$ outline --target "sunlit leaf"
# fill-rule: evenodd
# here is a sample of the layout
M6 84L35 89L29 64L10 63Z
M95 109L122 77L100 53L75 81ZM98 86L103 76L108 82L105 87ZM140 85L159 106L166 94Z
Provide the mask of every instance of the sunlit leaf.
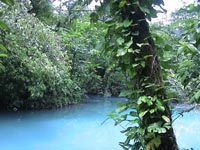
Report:
M138 66L140 64L132 64L133 69L134 68Z
M139 115L140 118L144 117L149 111L150 110L145 110L147 111L140 112Z
M127 52L127 50L122 48L120 48L119 50L118 48L117 55L115 56L119 57L120 56L124 56Z
M163 115L162 118L168 123L170 123L170 119L166 116Z
M0 57L7 57L7 54L0 54Z

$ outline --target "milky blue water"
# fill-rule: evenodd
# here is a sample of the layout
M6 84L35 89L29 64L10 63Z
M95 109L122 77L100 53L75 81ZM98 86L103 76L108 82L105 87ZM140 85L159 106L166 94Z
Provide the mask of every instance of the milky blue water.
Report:
M107 98L93 97L93 99L90 99L86 102L81 104L70 106L66 108L58 110L30 111L25 112L5 113L0 113L0 150L123 150L118 144L119 141L123 141L124 137L119 131L123 129L119 126L113 126L114 121L109 120L102 124L103 121L107 118L106 113L109 112L115 108L116 102L123 101L125 99L115 98ZM200 111L194 111L184 115L174 123L174 125L176 134L180 147L190 148L192 147L196 149L196 150L200 150Z
M183 117L178 118L174 123L173 125L175 130L176 138L177 136L177 141L180 147L183 148L191 149L192 148L195 150L200 150L200 110L199 110L196 109L189 112L184 113L183 116ZM181 110L177 108L179 113ZM189 108L182 108L187 110ZM174 117L175 116L176 113L174 113Z

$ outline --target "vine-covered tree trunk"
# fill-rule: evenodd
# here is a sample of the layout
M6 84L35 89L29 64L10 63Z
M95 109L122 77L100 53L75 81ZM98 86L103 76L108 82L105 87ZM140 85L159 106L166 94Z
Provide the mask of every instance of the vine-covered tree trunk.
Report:
M153 40L150 35L149 28L144 12L142 12L139 8L135 8L136 10L134 15L132 16L126 15L127 11L125 11L125 16L128 17L133 20L134 23L137 22L138 26L139 35L136 37L133 36L133 42L140 43L146 43L145 45L141 47L142 52L137 56L135 57L141 58L141 59L147 56L151 56L145 60L145 65L146 66L141 69L137 70L137 75L139 79L137 80L137 84L139 89L143 89L144 93L144 95L151 96L156 96L160 99L163 100L167 98L163 83L161 74L160 70L160 66L155 46ZM174 133L173 128L170 128L170 129L165 132L167 133L164 133L160 134L161 140L161 142L158 148L160 150L178 150L178 145L177 147L176 139ZM165 112L161 115L164 115L171 119L171 113L167 103L163 103L164 108L165 106ZM163 116L159 116L157 121L159 121L162 117ZM154 85L153 86L149 88L150 87L146 87L150 84ZM155 87L159 88L156 91ZM154 121L155 123L155 120L151 120ZM146 121L145 118L144 121Z
M125 10L121 13L123 20L129 19L128 20L132 21L132 28L128 29L133 33L137 32L138 34L137 36L133 35L132 38L132 49L137 49L139 46L141 51L139 53L133 54L132 59L136 59L140 60L136 63L144 63L144 67L138 67L136 70L136 87L137 89L142 91L141 95L150 96L156 96L158 99L163 100L167 98L163 83L163 80L161 75L160 66L155 46L149 30L149 26L144 12L142 11L140 7L135 6L127 5ZM176 140L173 129L172 127L164 133L159 134L160 138L160 144L157 150L178 150L178 146L177 145ZM167 103L163 102L163 107L164 105L165 111L162 113L157 115L164 115L168 117L171 121L171 113ZM150 120L144 116L143 121L145 121L141 124L146 124L146 121L148 121L148 124L154 123L154 122L162 120L162 116L159 116ZM133 65L136 61L132 61ZM130 13L133 12L135 13Z
M137 73L137 78L136 84L138 89L142 89L144 93L142 94L149 96L156 96L160 99L163 100L167 98L163 83L162 77L161 75L160 66L155 46L152 38L151 37L148 24L145 18L145 14L141 11L138 9L133 17L133 22L138 22L138 27L139 35L135 38L134 36L133 38L133 42L142 43L146 43L145 46L140 47L142 51L138 56L134 56L142 59L146 56L151 56L145 60L145 67L138 69L136 73ZM178 145L177 147L176 139L174 133L173 128L170 128L170 129L165 132L167 133L164 133L160 134L161 140L161 142L158 148L158 150L178 150ZM165 112L161 115L164 115L171 119L171 113L167 103L163 103L164 108L165 106ZM148 87L151 83L153 87ZM157 121L163 117L161 116L160 116ZM156 86L158 90L155 90ZM152 123L156 121L152 120ZM146 121L145 118L144 121Z
M146 19L152 15L155 11L152 4L159 5L164 2L160 0L145 1L147 0L118 0L112 1L105 1L101 7L105 7L105 11L109 10L111 18L108 22L109 28L106 39L107 40L106 47L107 51L112 52L122 68L129 76L129 89L133 92L129 94L130 102L133 104L137 103L136 109L138 114L138 118L137 122L139 127L139 130L133 127L128 128L125 131L128 139L120 145L126 149L134 149L139 150L141 147L146 150L178 150L178 148L172 125L171 113L167 103L167 98L164 86L157 54L155 46L149 30L149 25ZM134 132L140 131L139 135ZM132 144L131 140L133 140L135 144ZM138 138L140 140L135 140L134 138Z

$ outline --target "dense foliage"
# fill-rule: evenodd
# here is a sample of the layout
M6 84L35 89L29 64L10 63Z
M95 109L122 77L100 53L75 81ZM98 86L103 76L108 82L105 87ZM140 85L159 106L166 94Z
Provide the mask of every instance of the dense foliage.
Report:
M175 28L179 33L178 35L173 35L177 37L178 37L178 43L176 47L177 49L177 56L178 60L177 60L179 64L176 73L180 81L183 86L188 98L191 102L195 102L199 103L200 101L200 71L199 73L200 67L200 26L198 18L200 17L200 12L199 14L200 6L200 5L199 5L195 7L191 3L190 8L193 13L188 12L187 13L188 7L185 8L186 13L181 12L183 13L181 14L185 14L185 17L177 21L171 25L171 28ZM180 25L177 24L182 24Z
M164 75L165 80L168 86L168 95L172 95L170 97L182 102L199 102L199 74L199 46L200 44L198 16L200 6L194 6L194 4L189 5L185 7L174 13L171 20L169 24L165 25L153 25L152 28L153 36L156 43L157 49L158 47L159 56L161 59L161 64Z
M105 55L101 50L100 52L100 47L102 39L105 35L106 30L106 26L102 23L91 24L88 16L85 16L85 18L76 19L72 21L70 26L66 28L62 28L61 32L63 39L66 44L65 46L69 53L70 60L72 61L71 66L72 67L71 72L72 79L77 82L84 92L90 94L99 94L107 96L110 95L119 95L120 91L125 88L125 77L121 71L116 66L114 62L110 59L108 55Z
M157 5L162 10L163 0L149 0L148 2L143 0L111 0L101 1L101 5L97 7L96 11L89 10L87 6L92 0L74 0L62 2L57 7L53 6L51 0L15 0L15 6L12 0L0 0L0 12L2 12L0 22L0 109L16 110L21 109L36 109L57 108L76 103L83 99L85 94L100 94L105 96L116 95L123 96L129 98L128 102L119 105L117 110L110 114L110 117L115 119L116 125L122 122L128 122L128 124L123 132L127 137L125 141L119 144L126 150L132 149L137 150L143 149L148 150L178 150L177 144L173 133L171 113L169 108L168 101L174 100L182 102L200 102L200 56L200 41L199 6L190 5L174 14L172 20L167 25L161 24L148 25L152 17L156 17L157 11L154 6Z
M89 12L84 12L81 16L72 18L64 17L67 14L62 10L59 15L53 13L53 7L49 1L28 1L18 0L12 8L2 5L1 8L3 15L1 19L8 24L4 27L12 29L8 32L2 31L1 47L4 51L8 51L8 57L1 60L0 85L1 109L8 109L12 110L23 109L53 108L62 107L68 104L72 104L84 99L83 94L99 94L107 96L114 95L119 95L120 91L125 88L125 76L110 58L101 52L99 44L105 34L106 26L102 23L90 24ZM67 5L70 9L74 8L71 3ZM62 26L58 25L62 22ZM3 45L7 46L5 49ZM57 19L55 21L55 15Z
M1 20L0 21L0 30L1 32L0 37L3 38L4 38L4 36L5 32L9 30L9 28L5 22ZM0 44L0 57L4 57L8 56L5 54L7 51L6 47L1 43ZM0 0L0 2L3 2L1 3L5 4L9 6L11 6L15 3L11 0ZM1 59L0 61L0 69L4 68L3 67L1 63ZM0 13L2 13L1 11Z
M106 12L110 17L105 21L108 25L108 29L105 40L105 47L108 52L112 54L113 58L117 61L122 70L127 74L128 86L128 91L123 92L122 96L128 97L129 101L119 106L119 109L110 117L116 116L116 114L123 114L119 118L115 119L117 124L124 122L128 122L128 124L123 132L127 137L125 141L119 144L125 149L133 149L137 150L141 149L150 150L167 150L169 149L174 150L178 149L176 141L171 124L172 124L171 113L167 103L168 99L162 77L158 56L153 39L149 30L149 25L146 19L150 19L151 17L156 15L156 11L152 5L162 5L164 1L148 1L150 2L135 0L136 1L117 0L115 1L104 1L100 8L100 12ZM126 109L129 109L128 115ZM95 15L98 16L99 13Z
M199 6L195 6L193 4L181 10L175 14L173 19L167 26L158 24L151 27L152 36L155 43L160 61L162 71L168 98L163 101L168 101L175 100L181 102L188 102L189 99L191 103L192 102L199 102L199 59L199 24L198 19L199 15ZM153 118L154 113L161 115L164 109L165 109L162 101L161 101L155 97L150 97L142 96L135 102L130 102L126 104L120 104L117 110L110 114L110 117L115 119L118 114L122 113L122 115L116 120L116 124L118 124L125 121L129 122L129 126L123 132L127 137L126 141L121 143L122 147L125 149L130 149L134 147L136 149L140 149L140 143L144 149L165 149L164 144L162 148L158 146L162 143L159 136L151 136L149 143L145 143L146 137L149 133L152 135L157 132L162 134L166 132L170 127L170 123L171 121L169 116L162 115L162 117L157 123L155 121L153 124L147 125ZM113 48L110 50L118 50L116 55L124 57L127 53L131 51L125 47L123 46L121 50L119 47ZM120 37L120 38L111 41L109 46L115 46L120 43L124 44L126 40ZM124 96L129 96L132 100L137 96L130 97L134 90L130 90L123 93ZM131 109L135 109L138 111L132 111L128 114L124 114L124 110ZM149 119L146 121L146 125L143 124L142 121L145 117ZM137 66L142 64L140 61L140 64L135 64L134 67L137 71ZM167 122L162 127L162 119L165 121ZM117 41L119 43L112 44L113 41ZM128 21L124 22L123 27L127 23L128 25ZM121 67L127 67L127 64ZM123 61L128 59L122 59ZM150 85L151 87L155 85ZM129 144L133 142L134 144ZM173 149L178 149L174 147ZM119 29L120 27L116 28Z
M8 25L12 29L10 33L6 34L2 41L9 51L8 57L1 62L5 67L0 73L1 74L0 87L1 107L9 109L14 108L38 108L61 107L66 104L75 103L80 100L80 90L78 86L70 79L70 66L68 57L67 52L63 52L62 46L62 42L60 38L57 34L53 32L46 26L36 18L32 15L27 13L27 6L23 3L16 3L12 9L8 11L4 7L4 14L2 18Z

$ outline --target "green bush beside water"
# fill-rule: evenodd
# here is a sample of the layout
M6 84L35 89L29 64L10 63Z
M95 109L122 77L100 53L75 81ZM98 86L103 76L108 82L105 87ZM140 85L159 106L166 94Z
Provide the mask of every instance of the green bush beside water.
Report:
M67 52L63 52L63 47L61 38L56 33L52 31L38 19L32 15L27 13L27 8L21 3L17 3L8 11L4 10L5 13L2 18L7 24L10 27L11 31L5 34L2 41L8 50L8 54L7 58L0 59L3 66L0 71L0 86L1 108L7 109L18 108L28 109L39 108L61 107L67 104L77 103L81 98L82 94L79 87L70 79L70 64Z
M63 28L56 29L54 24L47 25L44 17L40 20L35 14L29 12L32 8L30 1L25 1L21 0L16 2L14 6L10 7L2 5L0 8L3 13L1 20L5 22L9 28L9 30L1 30L1 37L0 42L7 48L7 57L0 58L0 109L16 110L19 109L38 109L59 108L69 104L74 104L84 99L84 94L99 94L108 96L113 95L118 95L125 86L124 74L115 67L110 67L111 61L98 50L96 49L96 45L100 42L105 33L105 28L102 24L91 26L88 15L84 15L84 21L80 18L76 18L72 21L68 22ZM52 14L53 18L48 18L48 20L55 19L55 15ZM62 14L60 18L62 20Z

